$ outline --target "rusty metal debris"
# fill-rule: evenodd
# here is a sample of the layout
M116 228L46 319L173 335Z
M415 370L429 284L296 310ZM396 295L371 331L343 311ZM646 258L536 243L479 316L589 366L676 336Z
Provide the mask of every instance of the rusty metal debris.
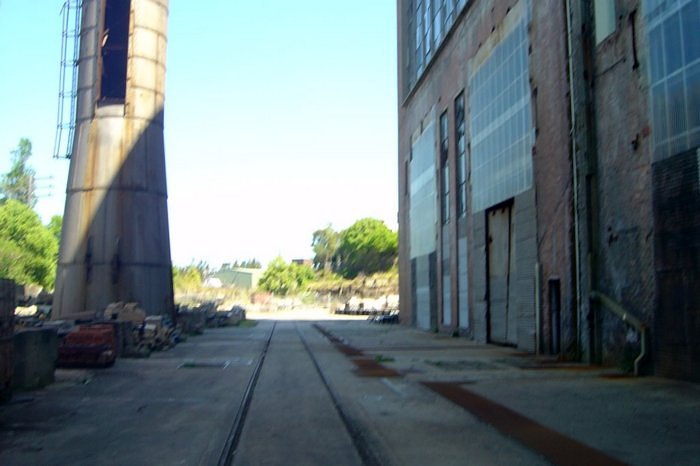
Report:
M58 349L58 355L57 366L62 367L107 367L113 365L116 358L116 342L114 329L111 325L95 324L80 326L65 336Z

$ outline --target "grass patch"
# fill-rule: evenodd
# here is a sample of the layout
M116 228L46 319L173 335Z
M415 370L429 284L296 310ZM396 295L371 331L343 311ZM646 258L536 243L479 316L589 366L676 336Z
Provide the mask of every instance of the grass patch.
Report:
M256 326L257 326L258 322L254 320L243 319L238 323L238 327L245 328L252 328Z
M396 360L392 357L388 357L381 355L376 355L374 359L375 359L375 361L379 363L386 362L393 362Z

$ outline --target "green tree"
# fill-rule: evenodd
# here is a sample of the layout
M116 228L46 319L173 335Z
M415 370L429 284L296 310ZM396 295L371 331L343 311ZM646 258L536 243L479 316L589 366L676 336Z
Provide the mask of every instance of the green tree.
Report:
M281 257L277 257L270 263L260 279L258 286L262 289L280 295L286 295L295 293L303 290L306 286L315 276L314 272L309 266L296 264L295 263L287 264Z
M355 278L359 273L370 274L389 270L394 264L397 258L398 250L398 233L391 230L381 221L373 218L365 218L357 221L347 229L341 232L338 253L340 260L339 273L346 278Z
M240 261L236 260L232 263L225 263L221 265L220 271L225 271L230 270L234 268L242 268L261 269L262 267L261 263L257 259L253 258L254 259Z
M9 172L0 178L0 192L5 199L15 199L33 208L37 200L35 193L35 173L33 169L28 166L28 160L32 154L32 145L30 139L21 138L17 147L12 153L12 164Z
M243 261L240 266L244 268L259 269L263 268L262 267L261 263L257 260L254 258L247 261Z
M194 290L198 288L202 285L203 278L202 273L198 265L193 264L185 267L173 267L173 286L176 290L181 291Z
M52 234L56 239L56 241L60 244L62 225L62 216L54 215L50 220L47 227Z
M28 206L17 200L11 199L0 205L0 276L12 279L21 284L38 284L47 289L52 289L55 278L56 261L58 249L58 242L49 229L42 224L38 215Z
M201 280L204 280L204 278L208 277L211 271L211 269L209 265L206 261L200 260L196 265L192 265L189 267L193 267L197 269Z
M334 230L329 224L326 228L317 230L313 233L311 245L315 254L313 261L314 263L314 267L318 270L322 269L327 272L331 271L332 267L339 245L339 233Z
M23 260L23 252L19 246L14 242L4 239L0 239L0 277L11 279L20 284L29 284L34 282L33 278L29 275L29 271L24 267Z

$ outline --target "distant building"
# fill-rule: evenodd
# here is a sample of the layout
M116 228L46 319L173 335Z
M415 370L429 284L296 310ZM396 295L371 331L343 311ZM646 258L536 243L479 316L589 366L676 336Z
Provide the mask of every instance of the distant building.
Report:
M214 288L220 288L224 287L222 281L218 278L214 277L210 277L206 279L205 278L204 283L203 283L205 287Z
M229 269L220 271L214 274L211 278L219 279L223 286L236 287L242 289L253 290L257 289L259 280L264 271L260 269L240 268L234 267Z
M302 265L306 266L314 268L313 267L313 260L311 259L293 259L291 262L298 265Z
M595 362L632 364L642 348L640 334L628 324L635 319L651 331L651 356L639 361L660 374L700 381L700 200L700 0L659 1L655 0L398 0L400 300L402 322L424 329L463 335L474 340L514 346L524 350ZM611 307L632 318L625 321Z

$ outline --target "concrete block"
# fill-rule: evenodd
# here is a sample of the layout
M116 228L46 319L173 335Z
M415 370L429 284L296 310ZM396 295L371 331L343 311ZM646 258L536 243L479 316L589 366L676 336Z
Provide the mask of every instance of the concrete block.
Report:
M55 365L57 357L58 341L56 330L51 328L37 328L24 330L14 334L14 372L12 380L12 387L25 390L40 388L53 382Z

